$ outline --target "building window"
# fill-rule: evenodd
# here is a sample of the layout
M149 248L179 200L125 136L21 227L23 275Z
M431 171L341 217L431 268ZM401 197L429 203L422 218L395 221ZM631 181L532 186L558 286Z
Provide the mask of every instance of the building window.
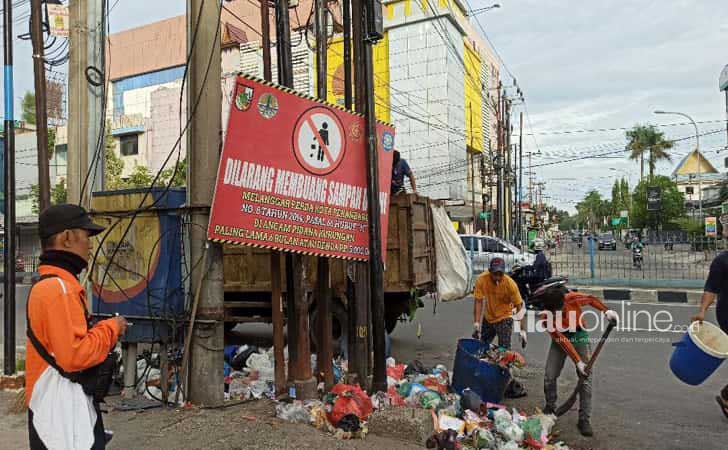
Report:
M694 193L694 188L692 186L688 186L687 188L686 186L685 193L688 195L693 195Z
M138 154L138 135L134 134L129 135L125 135L120 137L120 152L122 156L129 156Z

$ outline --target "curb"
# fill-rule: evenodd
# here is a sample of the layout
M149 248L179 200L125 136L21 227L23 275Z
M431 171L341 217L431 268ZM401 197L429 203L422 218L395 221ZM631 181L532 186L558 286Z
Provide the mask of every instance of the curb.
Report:
M574 286L573 288L579 291L607 301L626 301L642 303L686 304L695 305L699 304L703 292L698 290L662 289L651 289L621 288L586 286Z

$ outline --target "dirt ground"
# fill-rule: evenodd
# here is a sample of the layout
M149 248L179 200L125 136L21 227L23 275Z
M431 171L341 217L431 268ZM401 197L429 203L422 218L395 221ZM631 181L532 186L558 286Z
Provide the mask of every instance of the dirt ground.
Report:
M289 423L275 418L274 404L269 401L257 401L221 409L166 410L159 408L141 412L112 412L104 416L106 427L114 431L114 437L108 449L218 449L223 450L246 449L256 450L271 449L421 449L422 447L406 442L369 434L365 440L342 441L306 425ZM0 391L0 433L3 449L18 449L27 448L27 414L9 414L7 410L16 394Z

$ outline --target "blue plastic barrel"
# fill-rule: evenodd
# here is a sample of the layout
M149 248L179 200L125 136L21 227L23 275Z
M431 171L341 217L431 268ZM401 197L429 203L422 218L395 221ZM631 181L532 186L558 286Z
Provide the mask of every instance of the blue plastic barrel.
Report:
M489 344L473 339L460 339L458 342L453 371L452 387L460 395L464 389L469 388L478 394L484 402L498 403L502 401L505 390L510 379L510 372L495 364L480 360L476 356L489 348Z
M674 349L670 361L670 367L675 376L682 381L690 385L698 385L704 382L720 365L728 356L728 336L719 327L707 322L700 323L694 322L679 342L673 343Z

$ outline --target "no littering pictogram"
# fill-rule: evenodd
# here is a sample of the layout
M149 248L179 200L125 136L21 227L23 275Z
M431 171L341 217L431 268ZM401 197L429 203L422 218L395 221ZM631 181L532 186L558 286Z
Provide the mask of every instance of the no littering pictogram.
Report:
M297 120L293 135L293 144L295 157L301 166L307 171L316 175L325 175L334 171L342 161L345 153L346 142L344 138L344 132L342 123L335 113L324 107L317 106L306 110Z

